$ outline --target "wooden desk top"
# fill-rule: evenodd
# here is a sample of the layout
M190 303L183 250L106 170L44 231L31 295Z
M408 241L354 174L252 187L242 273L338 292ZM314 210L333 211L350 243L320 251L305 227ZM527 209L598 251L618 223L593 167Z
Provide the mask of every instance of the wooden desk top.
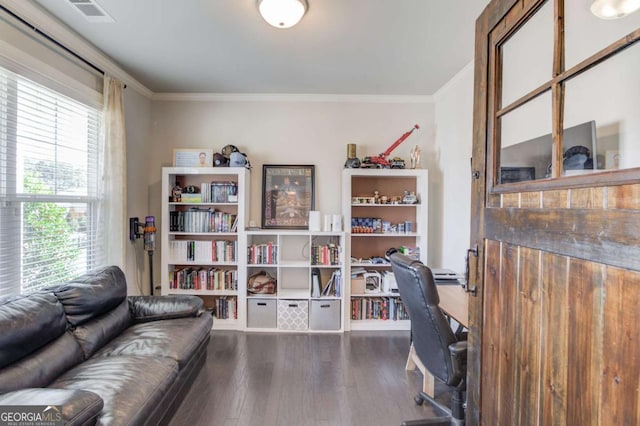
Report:
M460 285L437 285L441 309L465 327L468 327L468 293L465 292Z

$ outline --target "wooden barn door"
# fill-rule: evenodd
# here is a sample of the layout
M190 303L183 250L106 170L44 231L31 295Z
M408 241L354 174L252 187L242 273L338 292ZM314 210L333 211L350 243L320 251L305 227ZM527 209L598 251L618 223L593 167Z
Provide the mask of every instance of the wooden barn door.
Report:
M619 20L602 21L589 12L590 0L493 0L477 20L474 105L474 146L472 162L472 206L469 287L477 290L470 300L470 340L467 424L505 425L640 425L640 42L640 11Z

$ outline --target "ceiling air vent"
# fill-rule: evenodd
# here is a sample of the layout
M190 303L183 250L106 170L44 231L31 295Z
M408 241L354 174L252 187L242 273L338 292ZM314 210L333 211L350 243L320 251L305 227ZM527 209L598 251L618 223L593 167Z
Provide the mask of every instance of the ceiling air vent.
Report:
M116 22L95 0L68 0L69 4L81 14L87 21L92 22Z

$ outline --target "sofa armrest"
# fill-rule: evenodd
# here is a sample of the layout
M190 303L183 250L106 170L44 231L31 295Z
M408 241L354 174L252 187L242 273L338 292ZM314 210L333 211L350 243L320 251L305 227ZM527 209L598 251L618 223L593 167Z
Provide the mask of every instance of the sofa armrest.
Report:
M137 323L168 319L199 316L203 311L203 303L202 299L196 296L174 295L176 296L129 296L128 298L133 319Z
M0 406L42 406L43 413L48 406L56 406L50 414L53 420L62 420L64 425L91 425L95 424L97 417L102 411L104 403L100 396L90 391L69 389L41 388L28 388L10 392L0 395ZM18 408L10 410L13 412L21 412Z

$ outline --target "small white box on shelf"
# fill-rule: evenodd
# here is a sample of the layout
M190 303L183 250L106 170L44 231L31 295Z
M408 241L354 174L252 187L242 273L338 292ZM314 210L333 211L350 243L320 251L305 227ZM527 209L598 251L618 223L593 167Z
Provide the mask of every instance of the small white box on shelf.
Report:
M278 305L277 309L278 313L278 328L284 330L308 330L308 319L309 315L308 302L307 300L290 300L282 299L278 301Z
M247 326L250 328L276 328L276 301L275 299L251 297L252 298L248 298L248 317Z
M340 308L341 310L340 300L324 300L320 299L318 300L311 300L310 311L309 328L313 330L340 330Z

